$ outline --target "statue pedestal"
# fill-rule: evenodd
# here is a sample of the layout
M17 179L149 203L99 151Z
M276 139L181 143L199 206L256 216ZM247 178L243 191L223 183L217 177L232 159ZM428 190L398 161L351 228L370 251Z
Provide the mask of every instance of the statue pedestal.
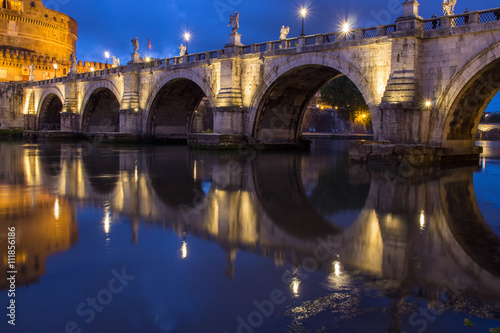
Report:
M75 64L71 66L69 72L69 74L77 74L77 68L76 64Z
M141 61L140 54L136 52L135 52L131 54L131 63L140 63Z
M418 19L422 20L422 17L419 16L419 9L418 9L420 5L417 0L407 0L403 5L403 14L402 16L398 18L398 20L411 19Z
M29 75L29 81L32 82L36 81L36 79L35 75Z
M243 46L243 44L241 42L241 34L236 33L238 32L234 32L229 35L230 39L229 45L228 43L226 46L226 47L239 46Z

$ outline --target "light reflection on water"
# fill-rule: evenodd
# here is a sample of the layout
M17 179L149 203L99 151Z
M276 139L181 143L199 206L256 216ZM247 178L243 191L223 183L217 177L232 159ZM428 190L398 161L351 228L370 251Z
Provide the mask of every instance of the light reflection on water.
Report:
M316 142L311 153L262 153L254 161L238 154L188 151L185 147L123 147L103 146L89 152L78 145L30 145L0 144L0 228L15 225L18 232L18 324L12 332L62 332L67 322L74 321L83 332L216 332L329 330L333 329L416 332L424 326L418 308L438 303L444 311L438 320L427 320L428 331L461 330L464 317L471 317L481 328L500 326L500 250L498 236L500 165L495 158L495 144L487 145L485 167L446 170L427 178L402 179L348 164L346 142L340 141ZM96 297L108 284L114 273L123 269L135 278L88 322L92 308L84 305L88 297ZM80 315L75 311L83 303L88 315ZM0 274L0 288L6 289L6 277ZM0 249L6 248L5 238L0 238ZM8 298L3 292L0 299L4 305Z

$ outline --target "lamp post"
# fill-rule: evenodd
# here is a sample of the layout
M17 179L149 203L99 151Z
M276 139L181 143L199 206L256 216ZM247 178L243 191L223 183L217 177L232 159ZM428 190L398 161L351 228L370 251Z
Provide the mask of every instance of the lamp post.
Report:
M186 53L185 53L187 56L188 52L188 44L190 37L190 33L186 32L184 35L184 36L186 43Z
M58 77L57 76L57 73L56 72L58 67L57 63L55 63L53 64L54 70L54 78Z
M302 8L300 12L300 14L302 18L302 31L301 36L305 36L304 27L305 18L307 14L307 10L306 8Z
M107 68L108 62L109 56L110 58L110 53L107 51L106 50L104 54L105 56L105 66L106 64L105 68Z

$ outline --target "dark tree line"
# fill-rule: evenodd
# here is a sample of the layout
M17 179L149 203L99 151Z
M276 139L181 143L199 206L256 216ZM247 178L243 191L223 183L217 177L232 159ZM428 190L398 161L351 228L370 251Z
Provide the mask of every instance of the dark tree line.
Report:
M334 108L338 108L339 116L346 120L353 122L356 120L356 112L362 111L366 112L368 111L368 107L361 93L351 80L345 76L341 76L332 80L321 89L321 98L322 102L330 105Z

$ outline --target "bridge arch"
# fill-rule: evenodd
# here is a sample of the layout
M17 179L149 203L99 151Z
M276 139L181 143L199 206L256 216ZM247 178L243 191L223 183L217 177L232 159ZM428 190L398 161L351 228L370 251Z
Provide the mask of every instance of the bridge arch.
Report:
M200 104L205 98L205 103L212 107L215 96L207 81L192 71L183 69L161 76L153 87L146 103L146 108L147 112L144 133L157 137L182 137L191 132L195 132L194 125L194 120L198 112L197 108L202 106ZM213 130L213 118L210 112L207 116L209 125Z
M467 63L458 70L437 102L431 121L430 142L437 145L471 147L475 145L476 135L481 117L488 105L500 89L500 42L496 42L473 56Z
M81 108L82 119L81 128L83 132L119 132L119 113L122 97L116 86L111 82L107 80L102 80L91 85L87 90L83 100Z
M362 94L369 108L376 137L380 126L379 113L379 104L367 78L361 71L349 62L334 55L320 54L313 55L309 54L301 54L290 58L271 69L269 74L265 77L252 100L248 115L247 122L252 128L247 129L255 138L280 139L296 140L300 133L302 119L307 106L314 94L324 85L332 79L345 74L352 81Z
M62 111L64 98L62 93L59 88L55 87L51 87L43 92L39 100L37 114L37 124L38 130L60 130L60 114Z

